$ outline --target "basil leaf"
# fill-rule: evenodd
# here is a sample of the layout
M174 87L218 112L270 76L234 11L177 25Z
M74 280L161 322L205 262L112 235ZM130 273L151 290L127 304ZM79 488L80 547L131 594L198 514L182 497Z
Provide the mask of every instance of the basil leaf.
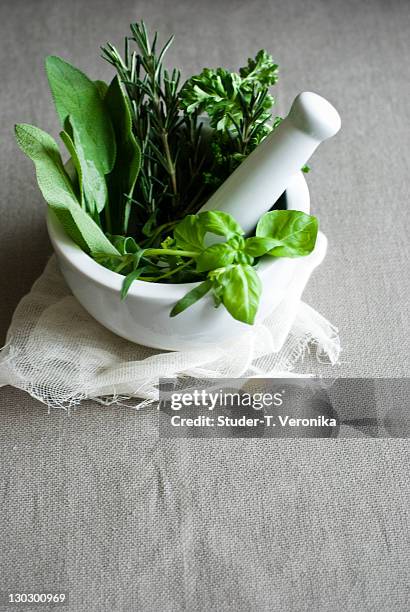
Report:
M174 306L170 312L170 316L173 317L181 313L200 299L211 289L212 283L208 280L206 280L183 296Z
M199 272L204 272L227 266L233 263L236 255L236 250L227 244L215 244L204 250L199 256L196 261L196 270Z
M49 56L46 60L46 71L55 105L63 128L67 117L71 117L71 122L75 122L83 147L88 153L89 157L103 174L109 173L113 169L116 152L116 146L113 128L110 117L100 96L100 85L97 85L78 69L56 56Z
M66 232L82 249L88 253L98 252L117 255L118 252L98 226L81 207L77 199L69 178L64 168L58 148L53 138L39 128L26 124L20 124L15 126L16 139L19 146L26 155L31 158L35 165L38 184L45 200L56 215Z
M244 252L248 255L255 257L259 257L264 255L276 246L281 245L280 241L276 240L275 238L265 237L251 237L246 239L245 243Z
M205 232L209 232L218 235L224 236L230 238L237 234L241 235L245 234L241 227L230 214L220 211L205 211L198 214L198 218L201 225L205 230Z
M277 257L294 257L305 256L313 251L316 241L318 229L318 221L316 217L308 215L300 211L284 210L276 210L264 214L260 219L257 225L256 232L256 236L261 237L268 237L275 238L280 244L269 250L269 255Z
M131 199L141 165L141 150L132 130L132 117L124 88L117 75L112 81L105 96L105 102L114 127L117 147L117 154L114 167L108 178L110 196L111 216L113 221L117 218L121 220L121 225L118 229L124 233L127 233L131 208Z
M221 295L224 306L235 319L248 324L253 324L258 309L262 286L261 281L255 270L252 266L238 264L229 268L216 278L216 282L222 286Z
M198 215L186 215L176 226L174 230L174 238L178 247L185 250L201 252L204 247L204 238L206 231L202 224L199 220Z

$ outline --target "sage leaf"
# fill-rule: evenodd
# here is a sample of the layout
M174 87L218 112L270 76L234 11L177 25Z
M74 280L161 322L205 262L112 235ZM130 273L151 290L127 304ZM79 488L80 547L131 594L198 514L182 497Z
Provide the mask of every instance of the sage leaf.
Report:
M35 165L38 183L45 199L49 204L70 206L74 203L78 203L72 184L64 168L58 148L53 138L42 130L34 126L27 124L17 124L15 127L15 132L17 143L24 153L33 161Z
M108 89L108 85L105 81L99 80L95 80L94 82L97 89L101 98L104 99Z
M101 86L92 81L79 70L60 58L51 55L46 61L46 69L50 87L58 114L65 130L70 137L75 149L77 160L81 167L82 191L83 202L92 217L99 223L98 215L107 206L108 194L105 176L112 168L114 164L116 148L114 133L110 118L99 92ZM110 217L107 210L106 216L108 226Z
M60 136L68 151L71 157L71 162L74 167L75 171L76 179L78 186L81 206L84 208L85 206L83 194L83 176L82 172L81 163L76 151L74 143L70 134L64 130L60 132Z
M276 210L264 214L260 219L257 225L256 232L256 237L270 237L280 242L267 252L268 254L277 257L289 257L291 258L308 255L313 251L316 241L318 230L318 222L317 218L304 213L300 211L286 210Z
M108 191L104 173L98 162L96 162L92 156L92 150L89 149L89 141L81 136L81 127L78 127L78 122L72 117L68 117L65 122L66 131L71 137L77 159L81 169L82 186L83 198L85 203L85 207L93 218L97 220L98 214L105 209L108 199Z
M66 120L70 116L70 122L75 124L83 146L89 157L103 174L107 174L113 169L116 153L116 146L113 128L109 114L99 93L100 87L79 70L62 59L56 56L49 56L46 60L46 71L52 95L63 128Z
M216 277L216 282L223 287L219 294L225 307L232 316L239 321L253 325L258 308L262 287L261 281L254 268L249 265L238 264L232 266Z
M71 182L64 168L59 150L53 138L45 132L38 128L27 124L19 124L15 126L16 140L21 149L34 163L39 187L49 207L53 210L68 236L87 253L96 253L119 254L115 248L97 225L81 207L77 199Z
M120 254L110 242L101 229L89 215L76 203L68 206L53 204L49 204L50 208L53 210L66 233L71 239L87 253L92 255L96 254L115 255Z
M219 211L205 211L198 214L198 218L201 225L205 231L228 238L230 238L238 234L243 236L244 232L241 227L231 215L225 212Z
M211 280L204 280L201 284L197 286L186 294L175 304L170 313L170 316L173 317L181 313L200 299L211 289L212 285Z
M203 251L198 257L196 261L196 270L199 272L203 272L213 270L217 268L225 267L233 263L237 252L232 246L225 244L214 244Z
M132 130L132 119L128 100L122 84L117 75L112 81L105 95L105 102L114 127L117 149L117 154L114 167L108 179L110 196L111 214L112 219L120 218L122 222L119 231L127 233L131 208L131 199L141 165L141 150Z
M122 255L139 253L141 249L140 248L133 237L120 235L108 235L109 239L116 248Z

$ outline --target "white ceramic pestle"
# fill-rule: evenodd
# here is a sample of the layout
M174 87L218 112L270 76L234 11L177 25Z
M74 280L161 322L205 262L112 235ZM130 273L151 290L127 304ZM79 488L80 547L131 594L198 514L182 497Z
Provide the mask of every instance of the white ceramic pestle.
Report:
M242 163L204 205L200 210L220 210L232 214L248 235L254 229L260 216L270 209L285 190L291 178L310 158L320 143L338 132L341 125L341 119L335 108L324 98L312 92L302 92L295 99L288 115L282 122Z

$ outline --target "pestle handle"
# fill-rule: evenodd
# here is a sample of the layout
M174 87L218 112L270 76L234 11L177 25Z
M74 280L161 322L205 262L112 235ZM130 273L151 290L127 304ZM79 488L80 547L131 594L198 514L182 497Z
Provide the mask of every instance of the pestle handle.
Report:
M303 92L295 98L286 120L290 121L294 127L310 136L317 141L317 146L322 142L336 134L339 130L341 126L341 122L340 115L331 103L321 96L312 92Z
M220 210L232 214L243 228L246 234L250 233L255 227L260 216L269 210L285 190L292 176L307 162L321 142L331 137L339 131L341 124L340 116L334 107L322 97L312 92L302 92L295 99L288 115L281 123L240 165L211 197L201 210Z

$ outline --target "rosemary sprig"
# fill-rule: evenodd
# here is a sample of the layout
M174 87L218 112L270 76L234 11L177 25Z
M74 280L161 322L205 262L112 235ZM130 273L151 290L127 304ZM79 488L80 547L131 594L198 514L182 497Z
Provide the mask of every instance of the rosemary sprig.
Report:
M126 86L132 111L134 130L142 148L142 164L138 184L132 199L142 204L138 209L134 208L134 233L141 233L146 237L146 242L150 242L158 236L157 228L172 221L176 222L184 215L186 204L194 187L194 183L202 178L200 170L204 162L199 153L201 146L201 131L196 115L186 117L181 111L179 103L180 81L181 75L179 69L167 70L163 66L164 57L173 40L173 36L168 39L161 49L157 51L158 43L157 33L150 39L145 24L141 22L131 24L131 36L127 36L125 42L124 59L115 47L109 43L102 49L103 57L114 66L120 78ZM131 44L137 47L131 52Z

